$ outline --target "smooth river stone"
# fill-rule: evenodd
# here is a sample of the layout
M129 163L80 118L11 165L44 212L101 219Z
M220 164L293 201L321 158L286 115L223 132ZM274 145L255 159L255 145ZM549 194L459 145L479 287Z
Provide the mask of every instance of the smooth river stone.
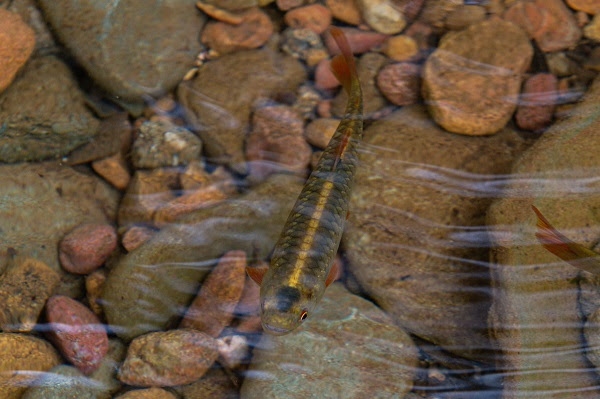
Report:
M567 118L553 125L521 158L513 167L513 178L506 187L504 197L496 201L490 209L487 220L495 246L491 254L494 297L489 319L492 333L503 353L501 369L507 371L504 381L503 399L524 398L561 398L588 399L600 397L596 375L585 358L587 349L582 341L583 322L578 301L581 295L578 280L579 270L561 260L543 248L535 238L536 219L531 207L532 203L561 231L574 241L590 247L600 238L600 194L596 188L600 167L600 137L598 133L600 129L600 80L596 79L582 103L572 110Z
M40 0L39 4L43 11L45 19L49 22L57 36L96 82L111 94L129 101L141 101L143 95L158 96L172 90L190 68L201 47L198 38L205 21L204 15L196 10L194 0L161 0L150 2L142 0L115 1L73 0L57 1L53 0Z
M148 241L122 258L111 270L106 281L103 298L104 311L111 328L123 339L130 340L142 334L167 328L179 318L196 293L199 285L217 259L229 250L244 250L247 255L262 259L270 253L296 198L301 190L301 183L297 177L281 174L273 176L241 197L223 202L211 208L201 209L189 214L158 232Z

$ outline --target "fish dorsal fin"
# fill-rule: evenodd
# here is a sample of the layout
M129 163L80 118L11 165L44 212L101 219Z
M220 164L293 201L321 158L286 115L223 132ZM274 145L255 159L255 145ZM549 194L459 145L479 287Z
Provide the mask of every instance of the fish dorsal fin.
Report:
M354 79L358 79L354 58L349 44L346 37L342 31L342 30L336 27L331 27L329 31L331 35L336 42L341 52L341 54L335 56L331 62L331 67L332 71L338 80L343 86L346 91L350 93L353 78Z

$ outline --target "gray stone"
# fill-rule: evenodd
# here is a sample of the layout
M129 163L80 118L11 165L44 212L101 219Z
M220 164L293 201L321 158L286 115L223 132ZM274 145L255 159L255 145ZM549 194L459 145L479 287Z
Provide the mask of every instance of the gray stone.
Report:
M328 287L321 302L302 327L287 335L276 337L264 334L256 350L241 390L241 399L308 398L330 399L377 398L402 398L411 389L418 361L416 348L407 333L393 324L392 320L370 302L350 293L340 283Z
M198 210L179 219L177 224L170 224L155 235L147 242L125 256L111 270L104 287L103 305L107 320L121 338L129 340L148 332L166 328L178 318L197 292L199 284L208 273L212 264L224 253L230 250L244 250L250 256L261 260L271 251L295 200L302 187L297 178L289 175L275 175L240 198L225 201L211 208Z
M143 95L157 96L173 89L192 65L201 48L198 38L206 18L194 8L194 1L186 0L160 0L149 3L143 0L115 1L73 0L58 1L51 0L39 0L46 19L52 27L57 36L96 82L111 94L132 101L140 101Z
M178 96L194 129L201 137L206 155L216 162L229 165L237 171L246 173L243 150L245 137L249 129L251 110L255 108L255 101L287 93L294 93L300 84L306 80L306 73L299 61L288 56L284 56L269 47L260 50L244 51L226 55L203 65L193 80L183 82L178 88Z
M541 137L515 164L512 171L514 177L507 186L503 194L489 209L487 221L495 242L492 253L493 304L490 313L490 329L503 354L501 368L510 371L504 378L504 398L544 397L597 398L600 394L597 385L597 376L592 373L584 354L587 350L582 341L582 322L578 300L581 294L577 282L578 270L544 249L535 238L536 218L530 207L533 203L555 227L574 241L590 247L600 236L600 195L595 187L600 167L600 141L597 133L600 129L600 80L596 79L583 101L570 112L570 116L552 126Z
M496 174L506 173L515 157L526 147L516 132L507 129L490 138L461 136L446 132L435 126L422 106L410 106L396 112L370 126L365 132L366 141L359 166L343 243L349 262L349 269L369 296L404 328L422 338L464 357L491 363L492 347L487 336L487 314L489 306L488 241L484 226L486 208L498 191L494 181Z
M118 193L98 177L78 172L71 168L51 163L0 165L0 268L6 264L6 257L13 252L20 256L36 258L60 273L62 281L54 294L76 295L76 289L82 281L80 277L67 274L60 266L58 260L58 243L66 234L77 226L84 223L110 223L114 221L119 198Z
M20 399L66 399L70 398L85 399L108 399L111 397L109 393L101 390L99 386L75 367L66 365L59 365L46 372L41 378L36 381L35 386L30 387L23 395Z
M78 146L91 140L98 130L99 122L86 107L84 96L66 65L54 56L32 59L27 65L21 76L0 96L0 162L38 161L53 158L60 158Z

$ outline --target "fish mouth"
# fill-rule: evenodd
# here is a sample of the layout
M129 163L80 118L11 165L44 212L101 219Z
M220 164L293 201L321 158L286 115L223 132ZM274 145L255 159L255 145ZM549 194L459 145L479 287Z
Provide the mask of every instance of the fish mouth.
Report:
M265 331L270 334L279 336L284 335L290 332L290 330L285 328L282 328L274 326L264 323L262 323L262 326Z

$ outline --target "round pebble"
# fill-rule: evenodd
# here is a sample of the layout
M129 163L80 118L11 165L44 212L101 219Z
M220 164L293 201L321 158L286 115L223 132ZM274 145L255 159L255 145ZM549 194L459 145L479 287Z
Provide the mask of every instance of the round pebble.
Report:
M387 40L388 36L377 32L365 31L354 28L341 28L342 31L347 39L353 54L361 54L375 49L383 44ZM331 55L339 54L340 52L339 48L335 42L331 35L325 35L324 42Z
M398 61L405 61L410 59L418 54L419 48L417 43L414 38L407 35L397 35L389 38L385 44L384 48L384 52L387 56L393 60Z
M600 42L600 14L596 14L598 15L595 15L591 22L585 26L583 30L584 34L584 36L588 38L597 42Z
M109 343L106 331L94 313L82 304L66 296L56 295L47 300L46 313L49 329L48 335L66 359L85 374L89 374L97 369L108 350Z
M361 14L354 0L326 0L326 6L331 10L332 16L336 19L355 26L361 24L362 20Z
M318 34L324 33L331 24L332 18L330 10L324 6L319 4L315 4L297 8L296 8L287 12L284 17L284 20L287 25L293 28L305 29L309 29Z
M88 274L102 266L111 253L116 249L117 243L117 237L116 230L111 225L97 224L85 224L77 227L65 236L59 245L59 257L62 267L69 272L77 274Z
M377 78L377 85L385 97L393 104L402 106L416 103L420 97L420 77L421 69L418 65L410 63L398 63L385 66L379 71Z
M115 399L177 399L177 396L170 392L160 388L151 388L147 389L142 389L129 391L123 394L116 397Z
M521 98L515 117L517 125L522 129L526 130L537 131L544 129L551 123L557 100L558 81L554 75L546 73L539 73L530 77L525 81L520 98Z

